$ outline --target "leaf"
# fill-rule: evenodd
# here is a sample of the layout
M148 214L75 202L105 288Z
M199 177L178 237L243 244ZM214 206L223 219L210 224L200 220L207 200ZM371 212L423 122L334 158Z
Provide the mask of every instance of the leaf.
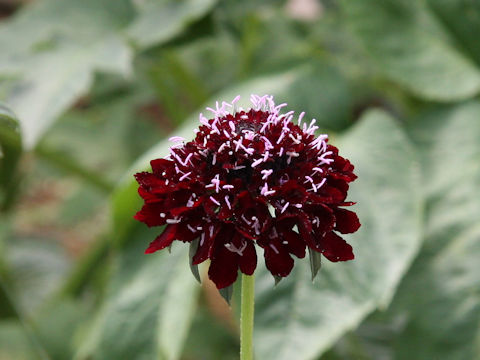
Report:
M310 248L308 248L309 254L309 258L311 274L311 280L313 281L317 275L321 267L321 254L315 251L314 251Z
M453 38L460 48L470 54L477 65L480 64L480 44L478 43L476 34L480 31L480 6L479 2L469 1L429 0L427 0L427 4L433 11L437 17L449 31Z
M17 165L21 155L21 136L17 118L7 107L0 103L0 211L4 209L8 208L14 195L15 190L18 183L16 173Z
M201 280L198 268L198 265L194 265L193 262L193 258L198 248L199 240L200 239L196 239L190 243L189 250L189 262L191 271L197 281L201 284Z
M88 0L80 2L73 0L67 0L60 2L53 0L45 0L25 7L11 20L0 26L0 47L9 50L0 54L0 75L6 75L11 79L0 88L6 101L18 114L24 136L24 144L27 149L33 148L57 117L74 104L78 97L87 93L92 84L95 72L99 71L119 73L124 76L131 75L133 52L125 36L124 32L130 35L142 47L157 45L177 35L188 26L190 22L206 14L213 6L215 0L189 1L165 1L159 2L151 0L136 3L138 12L136 16L131 1Z
M228 304L229 305L231 305L231 301L233 294L234 289L233 284L229 286L218 290L220 294Z
M193 21L205 15L213 6L217 0L185 0L181 1L169 0L158 1L154 0L136 1L137 9L139 13L136 19L127 29L127 33L140 48L146 48L164 42L177 35L189 25Z
M154 236L152 231L139 226L130 238L129 245L123 250L115 271L107 299L96 321L76 356L76 359L150 359L154 358L167 359L178 359L193 316L200 287L196 283L189 270L187 248L181 246L173 247L171 255L166 250L146 257L143 252L145 245L143 241Z
M283 280L281 284L274 288L268 272L263 268L258 271L257 284L255 346L257 357L263 359L285 360L289 359L304 360L316 358L333 344L344 333L354 328L370 313L377 308L387 306L400 280L408 268L420 245L420 197L416 190L418 186L417 165L413 149L400 127L385 112L373 111L366 114L357 125L339 140L339 151L355 164L358 180L352 184L349 198L358 202L355 208L362 223L360 230L347 238L354 248L356 259L346 263L336 263L324 262L322 272L313 285L308 279L308 265L306 260L298 260L291 275Z
M19 321L9 320L2 320L0 323L0 359L4 359L6 360L13 359L18 360L41 359L44 354L40 352L32 345L31 340Z
M476 101L451 107L432 110L417 117L410 128L410 134L420 149L424 189L427 196L425 224L425 244L399 290L391 313L404 316L406 324L402 333L396 336L396 359L475 359L480 357L480 279L478 275L480 271L480 227L478 221L480 217L480 124L478 120L480 113L480 103Z
M447 101L457 100L471 97L478 93L480 86L480 73L477 65L468 54L457 49L464 44L463 33L470 32L469 37L473 36L475 27L470 28L466 24L461 38L451 39L450 27L441 25L423 1L393 0L377 1L373 0L357 1L342 0L341 3L351 29L359 38L371 57L379 65L379 70L391 79L415 94L428 100ZM463 2L431 1L429 3L439 3L434 6L448 11L447 3L457 8L457 13L462 14L454 21L464 23L465 11L458 11L463 6ZM470 6L469 19L478 15L478 9Z
M130 18L128 0L119 0L114 4L106 0L90 0L79 2L73 0L61 1L47 0L28 6L10 21L0 27L0 46L11 50L0 56L0 72L13 74L17 77L13 84L6 88L6 100L16 112L20 118L25 148L32 148L56 118L80 96L86 92L92 83L94 71L98 70L118 72L129 75L132 52L116 30Z

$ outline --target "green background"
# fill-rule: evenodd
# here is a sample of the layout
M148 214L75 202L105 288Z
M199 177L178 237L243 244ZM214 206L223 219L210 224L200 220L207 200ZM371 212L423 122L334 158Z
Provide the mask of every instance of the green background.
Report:
M469 0L325 0L321 1L109 0L12 0L0 2L0 312L0 359L110 359L221 360L238 359L238 283L229 308L206 278L206 266L199 266L203 281L201 287L189 271L187 246L176 244L172 250L145 256L143 250L158 232L131 219L141 204L132 174L147 167L150 159L167 155L171 134L191 138L203 107L241 95L245 104L251 93L275 95L275 100L316 120L343 154L354 163L358 177L348 193L363 224L358 232L347 237L357 255L354 261L334 264L324 261L315 282L311 281L308 260L297 260L292 274L277 285L260 260L257 270L255 336L255 358L264 360L411 359L470 360L480 358L480 38L480 2Z

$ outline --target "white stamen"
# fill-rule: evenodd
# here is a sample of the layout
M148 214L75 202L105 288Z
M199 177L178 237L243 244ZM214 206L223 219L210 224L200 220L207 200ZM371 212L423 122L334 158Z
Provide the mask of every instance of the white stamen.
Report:
M241 216L242 220L243 220L249 225L251 225L251 223L248 219L247 220L243 214Z
M225 201L229 209L231 209L231 205L228 198L228 194L226 197L225 195Z
M288 201L283 207L281 210L282 215L286 210L288 207L290 203Z
M228 250L241 256L243 256L243 252L246 248L247 246L247 242L245 241L240 248L237 248L233 243L229 243L224 245Z
M179 178L179 181L183 181L185 179L190 177L188 176L192 173L190 172L187 173L183 175Z
M262 157L261 159L258 159L251 164L252 169L254 167L255 167L264 161Z
M174 142L180 142L185 141L185 138L178 136L173 136L169 138L169 141Z
M270 155L268 151L266 151L263 158L263 162L266 162L268 159L269 155Z
M278 253L279 255L279 252L277 248L276 249L275 245L271 244L269 245L277 255Z
M220 206L220 204L216 199L211 196L210 197L209 196L210 200L218 206Z
M166 222L168 224L176 224L181 222L181 220L179 219L167 219Z
M262 179L265 180L273 173L273 169L268 169L270 170L262 170L261 173L263 174Z
M305 114L305 112L301 112L298 119L298 126L302 125L301 124L301 122Z

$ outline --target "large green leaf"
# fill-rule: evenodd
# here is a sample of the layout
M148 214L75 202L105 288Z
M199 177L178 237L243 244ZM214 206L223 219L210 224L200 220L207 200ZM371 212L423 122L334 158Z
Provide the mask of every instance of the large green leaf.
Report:
M127 33L139 47L144 48L160 43L164 42L177 35L193 21L206 14L213 6L217 0L186 0L182 1L168 0L145 0L147 1L136 2L137 8L139 14L132 24L126 29Z
M400 127L386 113L374 111L366 114L355 127L338 140L341 153L353 161L359 178L351 187L350 199L359 202L355 207L362 223L360 230L347 238L354 248L356 259L347 263L323 263L315 283L311 284L308 260L298 260L292 274L275 287L273 278L264 269L258 273L257 290L255 342L257 356L262 359L287 360L291 359L302 360L313 359L327 349L345 332L356 327L368 314L377 308L387 306L400 280L408 268L420 245L420 199L418 191L418 169L414 151Z
M130 19L132 11L127 0L120 0L113 3L106 0L89 0L80 2L73 0L61 1L47 0L36 2L28 7L17 16L0 27L0 47L10 50L0 54L0 72L12 74L17 79L4 90L6 94L5 98L19 116L24 137L24 145L28 148L33 147L52 122L81 95L87 91L91 84L95 70L111 71L129 74L132 52L117 31Z
M467 43L466 50L471 50L478 26L479 6L468 5L466 1L429 1L440 11L446 12L449 19L457 16L455 21L459 28L460 38L452 39L449 26L442 26L426 5L426 1L392 0L370 0L356 1L342 0L341 2L352 30L360 39L373 59L378 63L380 70L390 78L414 93L427 99L449 101L471 97L480 91L480 71L467 52L458 50ZM454 7L456 11L451 13L449 7ZM463 6L468 7L466 12ZM469 22L472 18L477 20Z
M214 0L191 1L149 1L135 2L137 10L130 0L88 0L84 1L68 0L63 1L43 0L27 6L11 19L0 26L0 47L7 50L0 53L0 74L9 78L0 88L1 97L15 110L21 120L22 129L24 134L24 145L28 148L34 147L39 139L57 117L75 102L77 98L88 91L92 83L96 71L114 72L128 77L131 73L133 53L130 43L131 39L142 47L160 44L179 34L190 22L207 13L214 3Z
M154 238L159 229L152 231L139 226L130 236L129 245L123 249L122 255L118 262L108 296L98 317L77 355L76 359L166 359L170 360L178 359L192 319L197 300L197 295L200 288L191 274L188 262L188 248L180 246L173 247L171 254L167 251L148 256L144 254L144 240Z
M16 116L6 107L0 103L0 211L8 207L14 194L16 184L17 184L16 168L21 154L21 138L19 126Z
M420 149L422 163L424 191L427 196L425 227L425 245L401 287L394 303L394 310L406 316L407 324L397 343L396 350L398 359L478 359L480 355L480 258L480 169L480 102L473 102L444 109L434 110L418 117L411 127L411 134Z

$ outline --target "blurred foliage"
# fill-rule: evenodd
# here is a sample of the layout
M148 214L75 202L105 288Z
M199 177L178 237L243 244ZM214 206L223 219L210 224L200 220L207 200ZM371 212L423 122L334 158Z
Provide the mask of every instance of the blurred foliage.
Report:
M325 262L312 285L306 261L297 261L293 274L276 285L261 264L258 269L255 341L256 357L263 360L360 359L480 359L480 192L480 69L480 5L466 0L263 1L165 0L34 0L29 2L11 1L0 9L0 216L0 359L213 359L238 359L238 283L229 309L205 277L206 267L200 267L201 287L190 273L187 246L174 246L171 251L144 257L143 250L156 232L135 223L132 218L140 203L132 173L148 167L148 160L167 154L169 133L190 138L197 123L199 109L217 100L230 100L239 93L245 102L250 93L270 93L293 108L313 117L354 164L359 177L349 194L364 226L349 239L356 251L356 261L332 266Z

